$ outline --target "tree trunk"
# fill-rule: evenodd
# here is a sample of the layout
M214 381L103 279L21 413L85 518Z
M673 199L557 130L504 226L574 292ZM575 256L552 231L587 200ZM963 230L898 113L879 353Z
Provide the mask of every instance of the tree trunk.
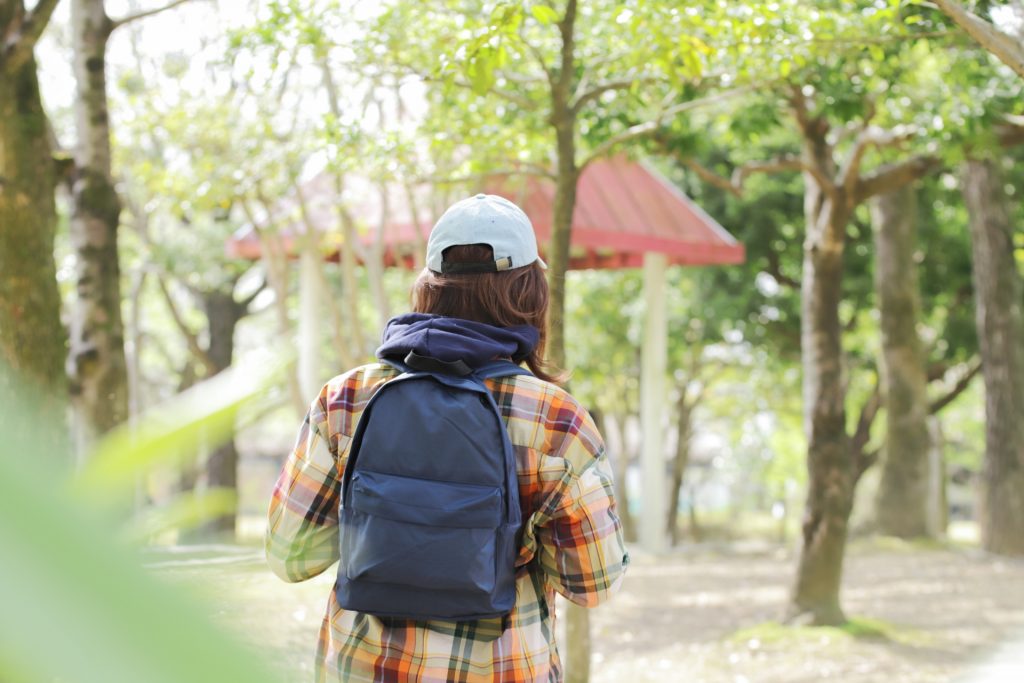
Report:
M956 0L935 0L935 4L984 48L997 57L1017 73L1019 77L1024 78L1024 49L1021 45L1019 39L1008 33L1002 31L986 20L966 9Z
M556 133L558 156L556 187L554 199L551 241L547 256L550 299L548 318L549 322L549 337L547 341L547 355L557 367L565 367L564 314L566 291L566 277L569 263L572 219L575 207L578 175L575 159L574 122L568 130L559 127Z
M929 440L928 495L927 512L928 536L935 538L940 538L946 535L949 521L947 487L947 471L944 455L944 437L939 419L934 416L930 416L927 421Z
M381 214L372 248L366 250L366 258L364 262L364 270L367 276L368 288L372 296L378 317L378 326L380 330L384 329L390 317L390 304L384 284L384 275L385 229L391 219L390 198L388 187L386 183L380 183L379 188L381 203Z
M920 313L918 277L914 256L916 245L916 192L908 185L895 191L874 197L870 202L876 249L875 287L878 299L882 337L882 359L883 401L888 414L881 478L875 505L876 519L880 533L904 538L928 536L929 451L927 379L925 360L917 330Z
M626 417L621 414L606 414L602 412L592 414L600 432L604 438L609 455L614 467L615 495L618 515L622 524L624 537L627 542L635 541L637 537L632 515L630 511L629 495L627 485L628 466L632 459L632 454L626 442L624 428Z
M979 517L983 547L990 552L1011 555L1024 555L1024 403L1024 333L1021 310L1022 284L1014 257L1013 232L1001 170L995 161L967 160L961 174L964 198L969 212L977 324L986 394L986 444L982 478L982 501Z
M804 426L808 441L808 493L802 528L802 543L797 575L786 620L823 626L845 623L845 616L839 603L839 591L854 481L846 423L845 386L842 368L841 331L839 308L842 295L842 271L848 209L843 190L835 187L835 196L827 196L810 174L805 173L805 212L807 233L804 244L801 327L803 378ZM823 132L805 143L805 155L814 157L822 168L833 165Z
M60 317L61 302L57 284L54 245L56 218L54 195L56 170L48 135L48 121L41 102L35 60L31 55L15 64L10 62L11 45L0 45L0 392L17 393L19 402L34 401L30 410L46 413L53 427L48 433L35 436L49 442L46 449L56 453L66 444L65 413L67 385L64 366L66 336ZM0 1L0 35L10 36L9 28L24 14L21 3ZM15 374L39 394L36 402L15 385ZM0 433L9 434L22 425L8 423L8 416L0 416Z
M675 546L680 538L678 518L678 509L682 485L690 454L690 443L692 432L692 423L693 405L687 401L686 382L680 388L681 395L677 403L677 440L676 453L673 462L672 475L668 511L667 527L671 546Z
M557 162L556 167L556 186L553 204L552 233L547 262L549 267L548 278L550 287L548 355L554 364L560 367L565 367L564 320L566 274L569 263L572 223L575 206L579 171L576 158L576 113L570 104L575 76L575 44L574 30L577 8L576 0L568 0L564 16L558 26L561 38L560 60L551 85L551 112L550 121L555 133Z
M359 318L359 308L360 292L358 282L358 256L360 248L358 243L359 237L354 218L340 202L340 198L338 209L343 237L343 242L340 248L340 264L343 291L341 297L344 302L342 309L345 323L348 327L351 342L348 352L353 365L363 361L368 348L364 331ZM338 198L342 197L343 179L339 173L336 177Z
M246 314L245 308L234 299L230 290L203 293L203 303L209 327L209 345L207 354L213 364L216 374L230 367L233 361L234 335L237 324ZM238 456L233 433L211 453L206 465L207 488L222 488L237 491ZM205 528L213 535L233 540L236 530L236 511L209 521Z
M688 508L688 518L689 532L693 543L700 543L703 537L701 525L698 516L696 504L698 487L692 484L688 488L689 507Z
M117 243L121 204L111 178L110 138L105 76L105 53L110 26L102 0L73 0L71 10L77 95L75 106L78 141L72 190L71 241L75 256L76 297L70 311L70 341L67 364L76 424L76 451L81 459L96 438L128 418L128 386L121 307L120 274Z
M576 124L575 112L569 106L574 78L574 27L576 15L576 0L568 0L565 13L559 24L561 39L560 63L551 91L551 122L556 132L557 171L553 213L551 243L548 255L550 299L548 316L549 336L547 340L547 355L557 367L564 368L566 363L564 318L566 274L568 269L572 224L579 172L577 167L575 142ZM566 612L567 635L565 677L566 683L585 683L589 680L591 647L589 614L586 609L569 603Z
M249 222L256 229L261 245L261 258L265 268L267 280L274 294L274 308L278 335L281 342L287 345L295 345L294 332L288 315L289 271L288 259L284 252L280 236L271 230L260 229L252 211L243 203ZM287 376L288 392L293 409L299 419L303 417L307 408L307 398L302 395L298 375L294 372L288 372Z

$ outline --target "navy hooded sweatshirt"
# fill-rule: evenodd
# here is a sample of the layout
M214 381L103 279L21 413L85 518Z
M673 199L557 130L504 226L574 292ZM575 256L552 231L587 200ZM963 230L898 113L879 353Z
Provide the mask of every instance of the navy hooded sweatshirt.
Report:
M386 324L382 337L382 345L376 350L376 356L380 359L402 360L410 351L446 362L461 360L472 368L478 367L498 358L511 358L516 364L527 358L539 342L539 331L531 325L502 327L456 318L419 313L409 313L394 317Z

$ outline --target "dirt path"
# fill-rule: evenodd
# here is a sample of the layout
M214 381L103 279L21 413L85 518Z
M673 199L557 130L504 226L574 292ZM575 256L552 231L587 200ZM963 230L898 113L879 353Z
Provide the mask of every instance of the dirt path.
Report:
M861 551L851 553L846 569L843 603L850 617L866 620L874 632L858 638L838 630L788 629L760 625L778 617L792 576L792 560L779 555L677 556L657 562L639 560L631 570L627 587L617 599L596 614L595 683L618 681L809 682L830 678L846 682L889 681L951 681L971 668L1002 640L1024 628L1024 564L941 550L905 552Z
M779 615L792 574L793 560L780 552L734 553L686 552L657 560L636 556L622 593L593 613L594 644L593 683L693 682L724 683L811 683L828 678L846 683L955 681L972 671L981 671L987 658L1003 646L1002 657L985 670L1005 672L1014 670L1007 638L1024 633L1024 562L995 559L966 551L853 549L847 562L842 603L864 633L856 636L834 629L787 629L765 624ZM169 578L195 586L216 620L239 631L294 683L310 681L312 650L332 578L328 574L301 585L286 585L268 573L255 552L238 556L229 564L191 564L175 561L157 571Z

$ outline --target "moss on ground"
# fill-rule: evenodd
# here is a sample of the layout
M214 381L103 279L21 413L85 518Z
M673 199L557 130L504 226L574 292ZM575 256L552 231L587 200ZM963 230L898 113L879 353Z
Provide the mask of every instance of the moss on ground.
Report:
M749 642L755 640L764 645L788 645L811 641L823 644L830 644L853 640L876 641L883 641L911 647L926 647L934 643L934 638L920 630L880 620L867 618L853 618L841 626L792 626L777 622L767 622L734 632L728 639L735 642Z

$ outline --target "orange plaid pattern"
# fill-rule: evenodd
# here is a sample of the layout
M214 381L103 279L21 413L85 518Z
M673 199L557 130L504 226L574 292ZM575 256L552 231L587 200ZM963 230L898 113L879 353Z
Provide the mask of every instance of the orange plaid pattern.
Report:
M516 605L506 619L460 622L384 619L339 608L332 590L320 632L316 661L317 682L366 681L397 683L429 681L469 683L561 681L562 673L554 635L554 600L556 591L578 605L593 606L610 596L620 584L628 561L614 500L611 471L600 436L589 414L563 389L533 377L519 376L488 381L508 430L516 457L523 518L523 541L517 561ZM271 568L286 581L301 581L320 574L338 560L338 511L341 479L354 429L365 406L379 386L399 373L388 365L374 364L358 368L329 381L312 404L275 487L269 513L265 552Z

